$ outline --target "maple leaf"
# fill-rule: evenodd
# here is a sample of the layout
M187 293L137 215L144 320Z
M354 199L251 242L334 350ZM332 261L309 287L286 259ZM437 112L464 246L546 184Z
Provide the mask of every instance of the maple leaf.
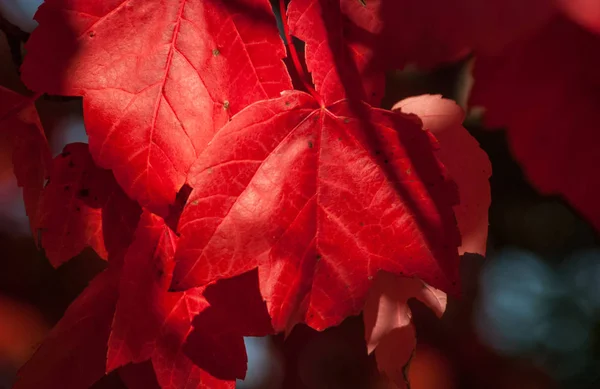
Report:
M110 331L110 326L118 294L118 272L108 269L96 277L82 293L69 307L63 317L46 338L33 356L18 372L19 378L12 389L36 389L40 388L55 389L87 389L105 374L107 342Z
M372 278L380 270L420 277L435 286L447 290L455 289L458 256L456 248L460 243L452 208L456 195L454 186L433 154L432 137L413 121L401 115L359 104L358 118L354 107L344 100L324 109L310 96L301 92L290 92L277 99L255 103L234 117L216 136L191 169L189 181L193 189L178 225L181 237L176 256L173 288L183 289L234 276L258 267L261 292L266 302L276 330L289 329L297 322L304 321L316 330L340 323L348 315L359 313Z
M365 338L369 354L374 351L378 369L382 372L394 383L397 388L408 388L406 370L416 347L416 335L411 312L407 303L409 299L416 298L430 308L440 318L446 309L447 298L445 293L430 286L416 278L397 277L385 272L380 272L369 292L363 312L363 317L365 328Z
M312 75L316 89L327 104L349 97L376 104L382 99L384 90L384 72L373 72L373 47L374 43L369 36L345 21L340 9L340 2L336 0L292 0L287 10L290 33L302 40L306 43L305 55L307 67Z
M556 13L554 0L534 0L524 3L519 0L487 1L473 0L371 0L367 1L351 0L292 0L288 8L290 32L307 43L306 52L307 64L313 75L315 85L327 104L343 98L357 99L377 104L383 92L384 71L399 69L411 64L424 68L431 68L441 63L455 61L466 56L470 52L497 53L512 42L534 33Z
M454 210L462 240L462 244L459 248L459 254L474 253L485 256L488 230L488 212L491 202L491 193L489 181L491 174L491 164L487 155L479 146L477 142L462 125L465 116L463 109L450 99L443 99L441 95L422 95L404 99L394 105L393 109L406 113L412 113L418 115L425 128L433 133L440 143L440 149L437 155L448 170L450 175L456 183L459 191L460 203L454 206Z
M243 336L264 336L274 333L266 306L260 294L258 282L258 274L255 270L236 277L222 280L206 288L203 294L210 306L194 318L192 325L194 329L188 336L183 352L198 365L202 366L214 376L225 378L244 378L247 370L247 358Z
M49 146L36 109L34 104L36 97L26 97L0 86L0 131L8 132L13 151L12 155L14 170L18 185L23 188L23 195L26 212L29 218L32 234L36 243L38 243L37 231L39 227L38 209L42 191L52 163Z
M48 184L43 191L39 209L39 228L41 232L41 243L50 262L56 267L78 254L87 246L92 247L104 260L111 256L117 256L129 246L134 228L141 212L140 207L123 193L110 172L99 168L94 164L86 144L74 143L66 146L61 154L54 158Z
M156 375L157 381L163 389L198 388L233 388L235 384L234 377L223 379L216 378L205 370L203 364L197 365L183 353L184 342L192 330L191 324L194 317L208 308L210 304L203 295L204 288L191 289L184 292L168 292L174 265L173 258L177 237L168 227L163 219L146 211L142 215L134 240L125 257L120 287L120 296L115 313L108 345L107 372L132 362L137 363L150 360ZM245 374L245 348L232 350L244 365L243 373ZM215 351L208 347L193 351L211 354L223 346L222 344L213 344ZM243 345L243 334L236 333L239 342ZM207 331L220 331L209 324ZM222 324L224 317L220 319L212 325ZM222 361L212 361L212 363L222 363Z
M22 67L22 79L29 88L54 94L84 96L84 116L92 155L100 167L113 170L116 178L128 195L150 209L164 216L184 182L190 166L217 130L234 114L252 102L279 95L281 91L291 89L291 82L281 58L286 55L268 0L207 1L197 0L123 0L85 1L47 0L34 16L40 25L32 34L26 46L28 54Z
M529 179L544 194L560 194L590 221L596 229L600 229L600 205L597 200L600 193L600 183L594 179L599 161L598 155L592 145L598 144L600 140L597 129L599 99L594 86L598 76L597 70L600 66L600 36L591 33L562 17L558 17L532 38L514 45L498 56L477 58L474 71L475 83L472 90L471 103L485 107L485 125L491 128L506 128L511 149Z
M402 68L408 63L416 63L423 67L430 67L441 62L456 60L468 53L469 47L466 42L457 37L457 30L461 28L461 22L467 22L461 18L457 1L450 2L435 0L371 0L363 2L350 0L341 0L340 5L342 13L347 20L347 24L371 37L369 47L374 63L369 66L375 67L379 70ZM317 2L323 0L312 0Z

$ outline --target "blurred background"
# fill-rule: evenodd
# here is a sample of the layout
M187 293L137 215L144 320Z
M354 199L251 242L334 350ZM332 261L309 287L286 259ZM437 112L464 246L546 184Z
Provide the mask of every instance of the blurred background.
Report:
M600 388L600 248L597 234L561 199L540 196L523 177L519 166L513 161L501 129L483 129L476 111L469 114L465 125L489 156L492 163L490 225L487 258L468 254L462 260L463 300L450 300L447 312L440 321L419 302L411 302L418 335L417 352L409 371L413 389L455 389L480 388L503 389ZM11 152L0 131L0 389L9 388L19 367L27 360L70 303L105 265L90 249L57 269L53 269L33 243L19 190L12 172ZM284 341L282 336L246 339L250 361L247 380L238 384L239 388L292 389L383 388L372 356L367 356L361 317L345 320L341 326L319 333L301 325ZM389 75L384 107L388 108L404 97L426 93L440 93L464 106L468 87L470 58L431 72L407 70ZM22 41L35 26L32 17L41 0L1 0L0 65L0 85L22 92L27 92L17 76ZM38 101L38 110L55 156L66 143L86 141L80 98L44 97ZM110 375L97 384L95 388L124 388L117 375Z

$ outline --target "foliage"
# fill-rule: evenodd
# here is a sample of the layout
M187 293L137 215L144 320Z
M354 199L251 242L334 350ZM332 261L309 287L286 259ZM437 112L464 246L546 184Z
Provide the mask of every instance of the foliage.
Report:
M386 72L412 65L427 68L473 56L474 66L470 106L484 106L487 125L506 128L517 159L542 192L561 194L596 227L600 227L599 182L589 180L597 163L597 72L600 48L598 8L593 1L518 0L295 0L279 2L287 54L269 0L46 0L34 18L40 23L27 42L21 80L35 93L27 97L0 87L0 129L12 137L15 174L23 192L32 232L56 268L89 246L108 262L107 269L92 281L22 370L16 388L86 388L115 369L131 387L192 388L231 388L247 371L243 337L292 331L299 322L321 331L363 311L368 352L374 351L380 369L396 388L406 385L405 368L416 344L407 300L416 296L441 316L446 308L446 293L459 295L459 256L465 253L485 254L491 163L462 125L465 114L456 103L435 95L414 96L397 103L392 110L381 109ZM52 159L34 104L43 95L83 96L85 124L90 144L70 144Z

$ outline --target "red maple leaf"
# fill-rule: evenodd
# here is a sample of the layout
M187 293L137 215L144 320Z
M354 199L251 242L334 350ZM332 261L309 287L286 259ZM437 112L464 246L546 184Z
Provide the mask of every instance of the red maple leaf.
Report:
M558 17L530 40L513 45L499 56L477 58L474 71L475 82L472 92L471 103L485 107L485 121L488 127L497 128L506 127L511 148L516 158L522 165L525 173L535 186L545 194L561 194L598 229L600 229L600 205L597 200L600 193L600 182L594 179L599 161L598 154L592 145L600 143L600 134L597 129L599 97L595 87L600 65L600 36L589 32L563 17Z
M146 211L142 214L133 242L124 257L109 264L109 269L100 274L69 308L64 316L40 347L34 356L20 371L20 379L15 388L24 389L41 387L74 389L89 387L106 373L118 368L124 369L120 373L136 387L152 387L155 383L164 389L235 388L235 378L244 378L247 360L242 336L261 336L273 332L265 305L260 296L255 272L222 282L208 288L196 288L181 292L168 292L177 237L167 226L163 219ZM241 297L237 295L241 289L248 293ZM214 359L217 355L227 357L223 359ZM239 312L230 312L235 307L239 308ZM215 373L224 376L215 378Z
M350 96L377 105L383 96L384 88L384 74L378 69L374 69L373 58L373 47L375 43L370 36L345 20L340 9L340 2L336 0L292 0L287 10L290 33L307 43L305 51L307 68L311 72L315 86L325 103L329 104Z
M202 294L203 288L197 288L182 292L168 292L173 266L173 259L177 238L161 218L145 211L141 217L134 240L125 257L119 290L120 297L115 313L108 345L108 356L106 368L109 372L130 362L139 363L150 359L158 382L163 389L198 388L234 388L234 381L222 381L215 378L192 362L181 350L191 328L193 317L208 307L208 303Z
M26 211L29 218L32 234L37 244L38 240L37 233L39 226L38 208L44 184L52 164L49 146L36 109L34 103L37 97L26 97L0 86L0 131L7 131L12 144L12 157L15 175L19 186L23 188L23 195Z
M456 196L455 189L433 154L432 138L411 119L362 104L352 106L345 100L324 109L312 97L301 92L290 92L279 98L253 104L236 116L216 136L191 169L189 182L194 189L180 220L179 229L181 233L173 284L175 288L187 288L230 277L258 267L261 292L265 299L276 330L289 329L297 322L304 321L314 328L322 329L340 322L349 315L360 313L372 278L381 270L421 277L437 287L452 291L457 280L457 247L460 243L452 208Z
M452 100L444 99L439 95L422 95L404 99L394 105L393 109L406 113L416 114L421 119L424 128L432 132L440 143L439 157L458 187L460 203L454 206L454 210L462 240L462 244L459 248L459 254L474 253L485 256L488 232L488 212L491 202L491 193L489 181L491 174L491 164L487 155L479 146L477 142L462 125L464 118L464 111Z
M33 90L63 95L83 95L85 124L93 157L101 167L113 170L116 178L127 194L155 212L165 215L177 192L184 183L188 169L218 129L234 114L252 102L279 95L281 91L291 89L290 78L281 59L285 53L268 0L211 1L191 0L112 0L84 1L48 0L40 8L35 17L39 24L27 44L27 54L22 69L23 81Z
M111 256L119 257L130 244L141 211L138 205L124 194L114 179L111 172L98 168L93 161L86 144L74 143L66 146L61 154L56 157L53 162L48 184L43 191L39 209L39 228L41 232L41 243L50 262L56 267L78 254L87 246L92 247L104 260Z
M291 33L306 42L307 64L312 73L317 91L321 94L326 103L332 103L345 97L358 98L371 103L377 103L383 92L383 77L386 70L399 69L411 64L429 68L441 63L454 61L465 56L471 51L487 53L497 53L512 42L534 33L556 12L555 0L532 0L525 3L519 0L484 1L476 0L367 0L291 0L288 11Z
M266 336L274 332L266 306L259 291L257 271L252 271L236 277L222 280L206 288L203 294L210 306L202 312L194 319L192 324L194 328L190 334L184 347L184 353L197 364L218 377L227 378L244 378L247 370L247 360L244 342L242 336Z
M379 370L385 374L398 388L408 388L406 372L416 346L416 335L408 300L412 298L416 298L431 309L440 318L446 309L447 299L446 294L428 285L416 278L396 277L388 273L382 272L378 276L369 292L363 314L368 353L374 352Z
M107 343L111 327L111 323L118 295L118 272L109 269L98 275L74 302L70 306L61 320L52 330L30 360L18 372L19 378L12 389L36 389L40 388L57 389L81 389L90 387L105 374Z
M203 288L190 289L184 292L168 292L174 265L173 258L177 238L160 217L146 211L142 216L135 238L125 257L120 287L120 295L115 314L109 341L107 372L132 362L137 363L150 360L161 388L234 388L234 379L245 377L247 362L243 336L263 336L273 332L265 305L258 291L257 274L253 272Z

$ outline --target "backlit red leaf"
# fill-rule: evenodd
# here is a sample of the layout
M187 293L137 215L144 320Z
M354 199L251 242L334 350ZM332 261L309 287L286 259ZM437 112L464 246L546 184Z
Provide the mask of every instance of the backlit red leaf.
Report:
M39 216L39 226L41 233L41 243L50 262L56 267L78 254L86 247L92 247L100 257L106 259L107 255L102 232L102 209L88 206L81 197L82 192L87 188L82 188L82 177L87 174L95 175L98 169L94 164L85 143L68 144L61 154L54 158L48 184L44 189L40 205Z
M488 53L498 53L509 44L535 32L556 12L554 0L533 0L525 3L519 0L487 1L473 0L367 0L291 0L288 12L291 33L306 42L306 58L316 86L327 104L346 97L376 103L383 93L383 75L386 70L398 69L410 64L428 68L446 62L458 60L472 51Z
M599 155L593 145L600 144L600 134L597 129L599 96L595 88L600 62L600 35L594 34L563 18L557 18L532 39L512 47L500 56L480 57L476 60L474 74L476 80L472 92L472 104L485 107L485 121L488 127L497 128L506 127L511 148L516 158L522 165L526 175L542 193L562 195L598 229L600 229L600 181L596 180Z
M19 186L23 188L23 196L27 214L29 218L32 234L37 244L37 231L39 227L38 211L42 190L52 164L50 150L34 104L34 99L26 97L0 86L0 131L7 132L12 143L12 157L15 175Z
M465 116L463 110L452 100L444 99L439 95L421 95L402 100L395 105L394 109L406 113L417 114L423 123L423 127L433 133L440 143L440 150L437 154L458 186L460 203L454 206L454 209L462 239L462 243L458 250L461 255L466 252L479 254L485 257L488 231L488 212L491 201L489 178L491 174L491 166L488 156L479 146L477 142L462 125Z
M56 267L78 254L89 245L104 259L111 257L120 258L130 243L142 209L126 196L116 182L111 172L98 168L93 161L86 144L74 143L66 146L61 154L54 159L48 185L44 188L40 205L39 217L42 245L51 263Z
M336 0L291 0L287 11L290 29L290 33L306 43L306 61L308 69L311 73L317 90L327 104L349 97L377 104L383 96L384 88L384 74L378 69L374 69L373 58L373 49L374 41L366 34L344 19L340 9L340 2Z
M378 369L386 375L399 388L405 388L408 381L406 375L406 369L416 346L415 330L412 320L412 314L407 303L409 299L416 298L431 309L440 318L446 309L447 299L445 293L430 286L416 278L397 277L383 271L377 277L368 295L363 312L367 348L369 353L375 352Z
M194 329L190 334L184 347L184 353L197 364L203 367L213 375L224 378L244 378L247 370L247 360L244 341L242 336L265 336L274 332L266 306L260 294L257 274L255 270L233 278L222 280L206 288L203 295L211 305L198 315L193 322Z
M48 0L40 8L35 17L39 24L27 44L28 55L22 68L23 79L30 89L56 94L84 96L84 114L92 155L101 167L113 170L116 178L128 195L156 212L165 215L177 192L184 183L188 169L213 135L230 117L249 103L274 96L291 87L289 76L281 59L285 54L268 0L239 0L234 2L219 0L114 0L92 1Z
M164 313L160 307L165 299L170 302L171 295L167 293L173 266L173 258L177 238L158 217L148 213L144 213L137 230L133 244L129 248L125 257L120 287L120 296L110 337L107 370L111 371L130 362L139 363L150 358L156 347L155 342L165 319Z
M452 208L456 194L435 157L432 138L408 117L360 104L351 108L348 102L343 101L322 109L311 96L293 91L277 99L256 103L244 110L222 129L191 169L189 181L194 189L181 217L179 227L181 233L173 284L175 288L187 288L230 277L258 267L261 292L266 302L276 330L291 328L296 322L304 321L317 330L326 328L361 310L372 278L380 270L420 277L437 287L452 291L457 280L457 247L460 243Z
M173 266L173 257L177 238L161 218L145 211L141 217L134 240L125 257L120 287L120 296L115 314L109 341L107 368L108 372L130 362L139 363L150 359L158 382L163 389L198 388L234 388L234 379L227 381L217 379L193 363L182 351L183 344L192 328L191 323L194 317L210 305L202 294L203 288L192 289L184 292L168 292ZM246 357L243 349L239 358Z
M111 323L118 295L118 273L110 269L97 276L67 310L64 316L47 337L31 359L18 372L19 377L13 389L87 389L104 375L106 362L107 341L109 336Z

